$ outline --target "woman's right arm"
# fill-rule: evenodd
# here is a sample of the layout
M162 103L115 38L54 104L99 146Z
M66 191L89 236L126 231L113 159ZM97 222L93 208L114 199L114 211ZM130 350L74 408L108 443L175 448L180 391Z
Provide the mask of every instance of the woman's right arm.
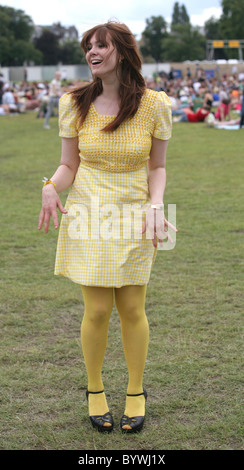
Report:
M67 213L62 204L58 195L61 192L69 188L73 182L79 166L80 162L78 144L78 136L73 138L62 138L62 147L60 164L53 176L50 178L56 186L56 191L52 183L45 185L42 190L42 208L39 216L38 225L38 229L40 230L44 224L44 230L46 234L48 232L50 219L52 216L56 230L59 224L58 223L57 206L61 213Z

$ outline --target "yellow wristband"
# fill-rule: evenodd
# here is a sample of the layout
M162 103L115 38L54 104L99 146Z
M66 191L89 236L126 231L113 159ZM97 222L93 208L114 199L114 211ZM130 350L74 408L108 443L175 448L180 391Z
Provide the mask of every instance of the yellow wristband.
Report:
M54 187L56 191L56 184L52 181L49 179L45 177L44 178L43 180L42 180L44 184L43 183L43 187L48 184L52 184Z

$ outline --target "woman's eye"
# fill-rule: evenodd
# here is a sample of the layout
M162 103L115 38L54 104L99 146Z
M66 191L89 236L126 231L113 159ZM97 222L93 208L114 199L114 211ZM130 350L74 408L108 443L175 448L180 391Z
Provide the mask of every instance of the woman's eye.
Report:
M103 43L98 43L96 47L100 48L104 48L107 46ZM90 44L91 45L87 45L87 50L86 48L87 52L91 50L93 46Z

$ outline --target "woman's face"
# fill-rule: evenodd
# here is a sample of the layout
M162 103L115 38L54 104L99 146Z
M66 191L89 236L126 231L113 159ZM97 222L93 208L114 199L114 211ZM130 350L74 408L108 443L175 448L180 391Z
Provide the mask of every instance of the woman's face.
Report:
M90 68L92 75L102 78L108 74L116 73L119 57L118 53L110 38L108 33L106 40L106 44L102 43L103 42L97 40L95 33L91 38L87 46L86 59Z

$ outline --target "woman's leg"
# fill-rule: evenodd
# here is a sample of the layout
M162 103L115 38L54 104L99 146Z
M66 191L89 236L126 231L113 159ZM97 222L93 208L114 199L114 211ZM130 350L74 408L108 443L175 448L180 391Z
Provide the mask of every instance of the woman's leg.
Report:
M113 288L109 288L86 286L81 286L84 301L85 309L83 320L81 326L81 343L86 367L88 376L88 391L93 392L98 392L103 390L103 385L101 373L105 352L106 349L109 321L113 306ZM109 412L104 392L99 394L89 394L89 416L102 415Z
M117 309L120 317L123 346L128 369L129 379L127 391L128 394L140 394L143 390L143 376L148 349L149 335L149 328L147 318L145 312L145 307L146 285L144 286L126 286L115 289L115 300ZM137 397L126 397L126 406L124 414L130 417L145 415L145 397L141 395Z

